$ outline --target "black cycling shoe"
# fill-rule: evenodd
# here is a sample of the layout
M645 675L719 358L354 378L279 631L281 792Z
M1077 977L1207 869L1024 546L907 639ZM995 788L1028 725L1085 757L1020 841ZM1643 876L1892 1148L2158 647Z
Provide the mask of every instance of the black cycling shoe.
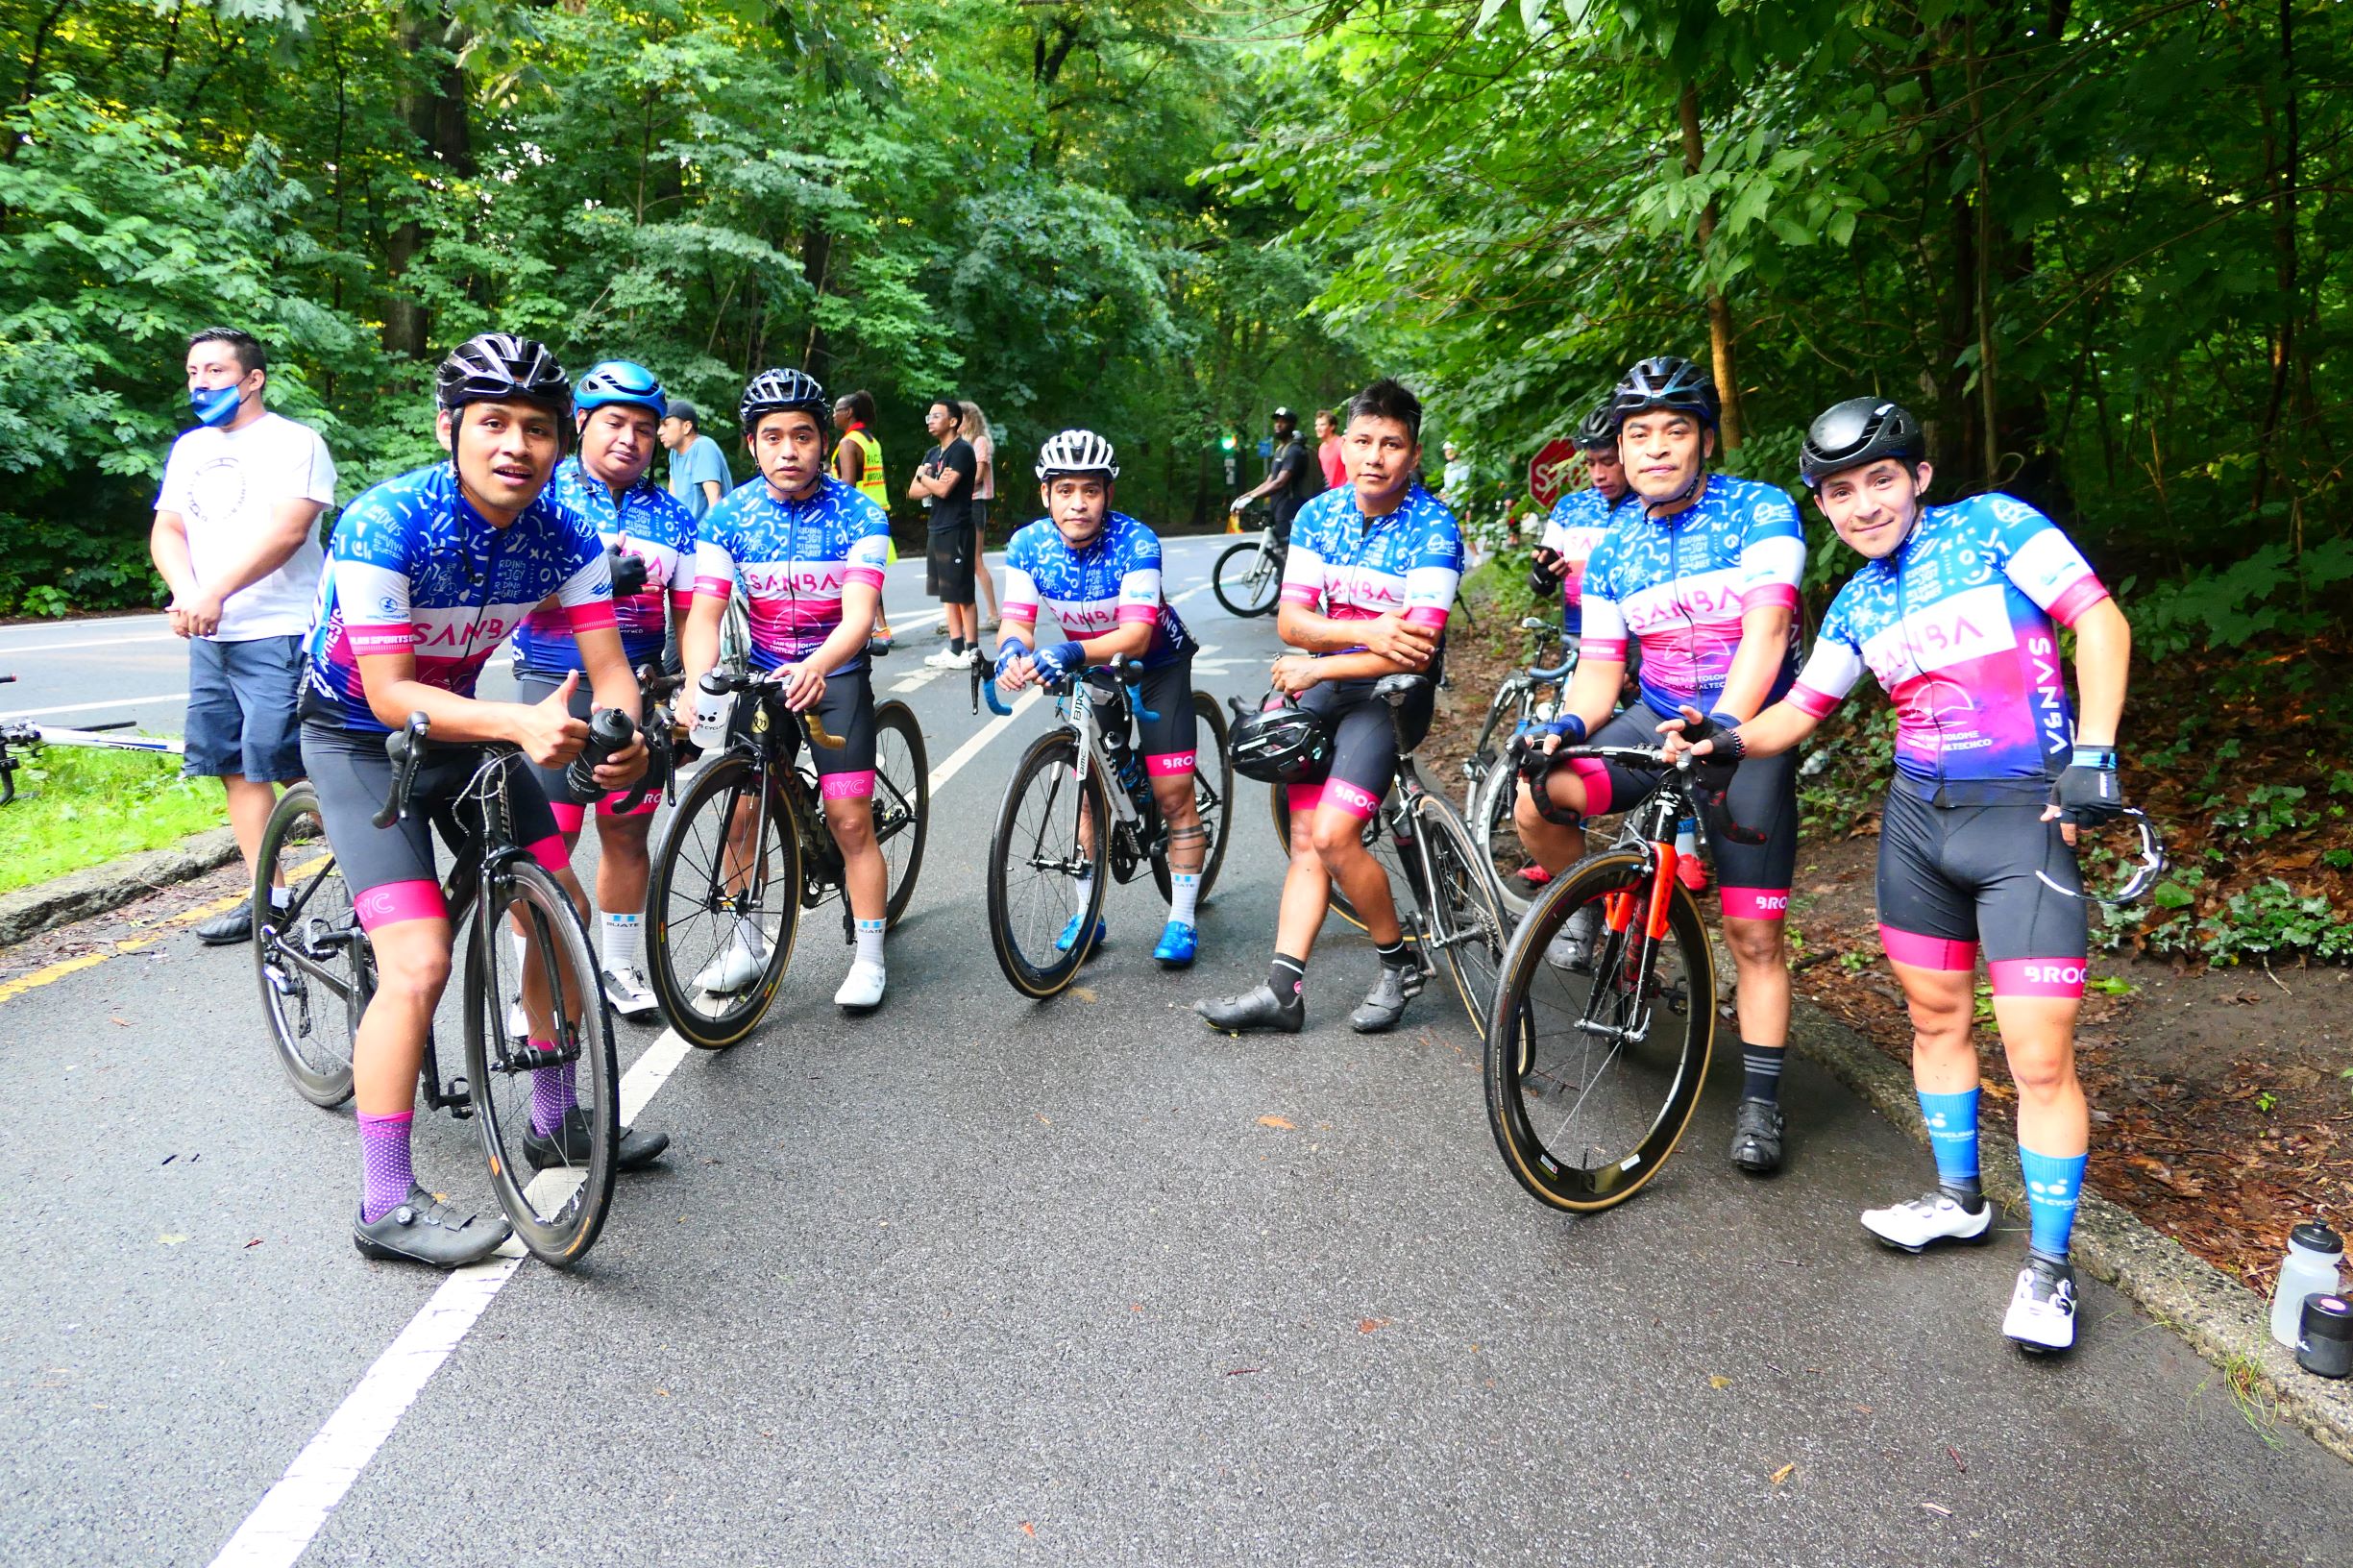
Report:
M228 945L248 943L252 938L251 902L242 899L237 905L198 924L194 931L200 943L209 945Z
M526 1157L535 1170L557 1164L579 1165L588 1163L590 1133L586 1110L576 1106L566 1112L559 1134L546 1137L527 1127L525 1141ZM616 1168L621 1171L637 1171L658 1161L670 1144L668 1134L640 1132L625 1127L621 1133Z
M463 1215L420 1187L412 1185L406 1200L373 1222L356 1219L353 1237L358 1252L371 1259L411 1262L452 1270L476 1263L490 1256L510 1236L510 1227L502 1217L486 1223L471 1213Z
M1373 988L1348 1019L1351 1029L1360 1034L1386 1032L1402 1019L1408 1003L1423 991L1426 977L1417 963L1403 967L1393 967L1385 963Z
M1738 1106L1730 1150L1731 1164L1750 1174L1765 1175L1777 1172L1782 1163L1782 1143L1785 1122L1783 1109L1776 1102L1745 1097Z
M1195 1005L1196 1012L1214 1028L1231 1033L1269 1030L1296 1034L1304 1027L1304 1000L1296 995L1287 1004L1279 998L1270 986L1262 982L1250 991L1234 996L1200 1000Z

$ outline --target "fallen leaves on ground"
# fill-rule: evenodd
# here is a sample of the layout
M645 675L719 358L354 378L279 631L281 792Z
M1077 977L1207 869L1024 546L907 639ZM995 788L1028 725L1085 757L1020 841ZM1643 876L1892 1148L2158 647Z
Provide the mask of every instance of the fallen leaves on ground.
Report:
M1279 1130L1295 1130L1295 1123L1278 1115L1268 1114L1258 1118L1258 1124L1263 1126Z

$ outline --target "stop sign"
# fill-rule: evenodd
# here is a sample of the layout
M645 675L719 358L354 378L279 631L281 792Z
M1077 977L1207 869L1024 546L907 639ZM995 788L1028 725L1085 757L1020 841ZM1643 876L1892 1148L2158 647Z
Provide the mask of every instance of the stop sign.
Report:
M1557 438L1546 443L1531 461L1529 473L1529 491L1539 505L1549 508L1567 486L1581 455L1578 448L1570 440Z

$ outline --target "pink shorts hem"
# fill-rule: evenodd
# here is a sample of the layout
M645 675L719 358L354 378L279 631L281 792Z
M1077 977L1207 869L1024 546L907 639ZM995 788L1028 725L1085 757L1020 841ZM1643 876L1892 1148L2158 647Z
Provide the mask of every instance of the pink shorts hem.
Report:
M1722 913L1727 918L1777 921L1786 919L1791 893L1786 889L1757 889L1722 886L1719 891Z
M529 857L543 869L557 873L570 868L571 854L559 834L547 837L527 846Z
M1949 972L1966 972L1973 969L1976 962L1976 943L1907 932L1883 924L1878 927L1883 947L1892 961L1922 968Z
M1145 759L1148 774L1155 777L1190 775L1196 769L1197 753L1192 751L1183 753L1148 754Z
M1994 960L1988 964L1993 993L1998 996L2080 998L2087 979L2087 961L2078 957Z
M408 920L428 919L447 919L448 910L438 884L429 879L415 879L380 885L363 892L353 901L361 928L371 932L384 926Z
M821 780L821 795L826 800L870 797L874 792L876 773L871 770L824 774Z
M551 802L551 811L559 832L568 835L577 835L582 829L586 815L586 807L569 802Z
M1327 780L1323 786L1321 807L1335 809L1360 820L1369 819L1379 810L1380 798L1359 786L1342 780Z
M1582 815L1595 817L1608 815L1612 793L1610 780L1605 765L1595 758L1573 758L1569 764L1570 770L1583 786L1586 799L1582 809Z

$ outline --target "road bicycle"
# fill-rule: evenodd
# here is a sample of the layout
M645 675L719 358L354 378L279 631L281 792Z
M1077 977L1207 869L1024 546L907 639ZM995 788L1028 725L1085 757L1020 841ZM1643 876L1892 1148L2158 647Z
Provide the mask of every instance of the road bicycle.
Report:
M1094 949L1096 926L1111 880L1128 884L1148 867L1164 898L1170 893L1167 829L1130 732L1129 708L1145 720L1157 720L1133 690L1146 673L1139 661L1124 658L1094 670L1132 690L1111 702L1081 674L1048 686L1056 700L1055 726L1031 744L1014 769L993 827L987 870L991 940L1002 971L1017 992L1038 1000L1067 990ZM1194 801L1209 836L1197 896L1207 902L1221 866L1230 823L1232 772L1225 719L1209 694L1193 690L1189 695L1197 725ZM974 669L974 690L998 716L1014 713L983 671ZM1056 943L1072 924L1080 937L1065 951Z
M1244 619L1271 614L1278 606L1288 544L1276 539L1271 526L1225 549L1213 565L1212 585L1215 598L1230 614Z
M1563 647L1562 627L1556 621L1529 616L1519 624L1533 639L1530 666L1512 672L1499 684L1469 757L1461 764L1466 777L1463 818L1487 853L1506 913L1515 919L1524 915L1545 880L1542 872L1521 845L1513 820L1518 773L1507 754L1512 738L1531 723L1548 722L1556 716L1579 659L1577 649ZM1557 664L1543 662L1556 649L1563 654Z
M694 1046L725 1049L747 1037L766 1015L787 968L803 911L838 896L845 943L854 938L853 917L844 889L845 860L824 815L812 747L841 747L815 713L795 713L785 702L778 673L733 672L715 669L721 688L735 697L723 744L684 789L653 856L648 897L648 977L667 1022ZM928 823L930 771L920 728L907 704L893 699L875 707L876 776L871 804L875 839L886 862L887 923L895 927L907 909L922 862ZM748 946L758 967L747 985L723 992L704 988L738 942Z
M1510 927L1483 852L1450 800L1429 785L1413 748L1405 744L1401 705L1430 681L1427 674L1398 674L1380 678L1374 695L1388 706L1400 752L1395 782L1362 830L1365 846L1386 872L1403 932L1417 943L1426 972L1432 968L1434 953L1443 962L1473 1026L1484 1028ZM1273 823L1287 858L1292 845L1287 785L1270 787ZM1336 883L1330 894L1332 910L1361 930L1365 922ZM1241 699L1232 699L1238 717L1246 711Z
M564 889L516 840L509 792L524 764L521 750L508 743L429 744L429 721L420 712L385 740L394 773L384 804L372 821L380 831L407 814L418 772L430 757L475 761L466 784L434 813L433 822L453 857L441 890L452 919L453 954L462 954L463 1075L444 1076L432 1030L427 1040L420 1087L426 1106L478 1123L495 1197L526 1248L551 1265L572 1267L593 1247L609 1210L621 1133L615 1030L584 920ZM283 792L261 836L252 894L254 958L263 1009L282 1065L298 1092L321 1108L338 1107L353 1094L353 1046L378 980L375 953L328 843L314 788L306 780ZM586 1155L576 1159L571 1136L528 1147L537 1074L553 1069L572 1079ZM527 1004L523 966L533 963L553 1021L551 1053L513 1037L506 1024L510 1008ZM652 755L647 774L623 805L633 808L665 772L669 719L657 709L639 729ZM499 936L510 923L532 940L519 962Z
M42 747L52 746L184 755L184 743L176 739L109 733L133 727L135 720L79 727L42 725L27 720L0 722L0 807L12 803L16 796L15 772L30 762L26 753L36 753ZM15 683L17 675L0 675L0 685Z

